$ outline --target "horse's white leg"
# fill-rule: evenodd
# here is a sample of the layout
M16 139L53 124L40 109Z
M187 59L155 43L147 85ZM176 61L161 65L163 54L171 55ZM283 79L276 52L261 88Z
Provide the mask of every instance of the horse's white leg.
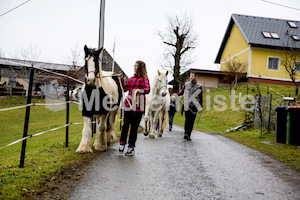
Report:
M165 128L166 128L168 120L168 112L167 110L163 110L161 115L160 117L160 121L161 123L159 125L159 132L158 137L161 137Z
M145 123L144 135L147 136L149 134L150 124L150 119L149 112L145 113L144 119Z
M106 122L108 115L103 115L103 114L101 115L96 115L97 121L97 130L95 142L93 146L94 146L95 150L99 151L103 151L107 150L107 134L106 129L107 127Z
M107 133L107 144L108 146L113 143L117 140L116 135L116 130L115 125L116 117L118 110L114 110L116 111L111 111L109 114L109 121L107 129L108 130Z
M150 131L151 122L150 118L148 118L147 124L148 126L147 131L148 135Z
M149 117L149 106L146 105L146 108L144 118L145 125L144 134L146 137L149 133L148 127ZM147 105L147 102L146 103Z
M82 135L82 139L80 144L76 151L78 153L94 152L92 150L91 143L92 139L91 138L92 134L91 123L91 118L87 117L83 117L84 124L83 125Z
M159 112L151 112L152 116L150 117L152 118L151 123L151 127L150 131L149 138L154 139L155 137L155 129L157 122Z
M149 123L150 123L149 127L150 125L149 138L154 139L155 138L154 131L155 126L154 125L154 112L150 112L149 115Z
M161 137L162 135L162 131L163 133L162 128L164 122L164 118L163 120L164 116L164 111L161 111L161 112L158 118L159 118L159 123L160 121L158 131L158 137Z
M145 128L144 129L144 135L147 136L148 134L148 130L147 132L148 126L148 117L145 116L144 119Z

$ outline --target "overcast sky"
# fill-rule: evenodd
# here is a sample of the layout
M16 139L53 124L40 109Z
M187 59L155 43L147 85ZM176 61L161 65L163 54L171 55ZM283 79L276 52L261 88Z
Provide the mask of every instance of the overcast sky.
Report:
M193 55L197 60L189 67L203 69L218 69L218 65L214 64L215 59L232 13L300 21L300 11L279 6L259 0L106 0L105 15L105 25L104 46L112 56L113 45L116 37L116 44L115 59L129 77L133 75L133 66L136 60L141 60L146 63L150 81L152 81L160 66L160 61L164 47L161 40L157 35L157 31L166 31L167 25L167 16L173 16L177 14L186 13L194 17L194 30L198 35L198 42ZM83 45L87 45L94 48L98 47L99 21L100 0L32 0L0 18L0 48L5 57L13 57L22 49L32 46L41 53L38 60L42 61L59 63L66 62L71 50L76 48L82 51L81 60L83 60ZM27 0L0 0L0 15L26 1ZM269 0L273 2L300 9L300 0Z

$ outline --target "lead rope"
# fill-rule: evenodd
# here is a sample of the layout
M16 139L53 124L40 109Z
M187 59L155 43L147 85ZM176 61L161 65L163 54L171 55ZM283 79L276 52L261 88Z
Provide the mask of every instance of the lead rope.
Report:
M127 97L127 95L126 97L125 94L121 80L121 79L122 78L118 77L120 85L122 92L122 96L124 96L125 96L125 100L127 101L132 111L132 105ZM120 74L116 75L117 76Z
M118 77L120 85L122 92L122 96L124 96L125 96L125 98L125 99L128 103L131 109L132 111L132 108L133 110L132 105L129 100L125 94L123 87L122 82L120 77ZM114 74L116 75L101 76L96 76L96 78L103 78L115 76L122 75L120 74ZM134 95L134 99L136 99L136 97L137 93L135 91Z
M179 98L178 98L181 103L185 106L188 107L188 108L192 113L197 115L198 114L202 112L200 111L196 112L196 113L189 108L189 106L188 106ZM171 94L169 92L166 94Z

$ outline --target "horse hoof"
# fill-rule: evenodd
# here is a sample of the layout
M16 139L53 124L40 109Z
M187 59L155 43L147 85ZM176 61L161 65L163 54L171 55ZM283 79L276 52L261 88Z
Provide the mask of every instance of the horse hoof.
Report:
M149 133L145 132L144 131L144 136L148 136Z
M155 139L155 136L153 135L149 135L150 140L151 139Z
M82 148L78 148L76 151L76 153L93 153L93 150L90 148L84 148L86 149Z
M107 149L107 147L95 147L95 150L102 152L106 151Z
M94 145L94 149L98 151L102 152L107 150L107 147L98 145Z
M162 137L162 134L158 134L158 137Z

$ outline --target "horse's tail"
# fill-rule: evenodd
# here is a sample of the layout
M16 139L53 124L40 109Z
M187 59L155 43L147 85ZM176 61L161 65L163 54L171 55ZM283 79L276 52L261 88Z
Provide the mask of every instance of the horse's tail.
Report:
M123 95L121 87L122 87L120 83L120 81L118 77L116 76L114 76L112 77L115 82L116 82L118 89L119 98L118 99L118 105L120 105L120 101L121 101Z
M162 116L164 120L163 119L162 129L163 127L163 131L167 126L169 122L169 117L168 110L165 110L164 115L165 116Z

